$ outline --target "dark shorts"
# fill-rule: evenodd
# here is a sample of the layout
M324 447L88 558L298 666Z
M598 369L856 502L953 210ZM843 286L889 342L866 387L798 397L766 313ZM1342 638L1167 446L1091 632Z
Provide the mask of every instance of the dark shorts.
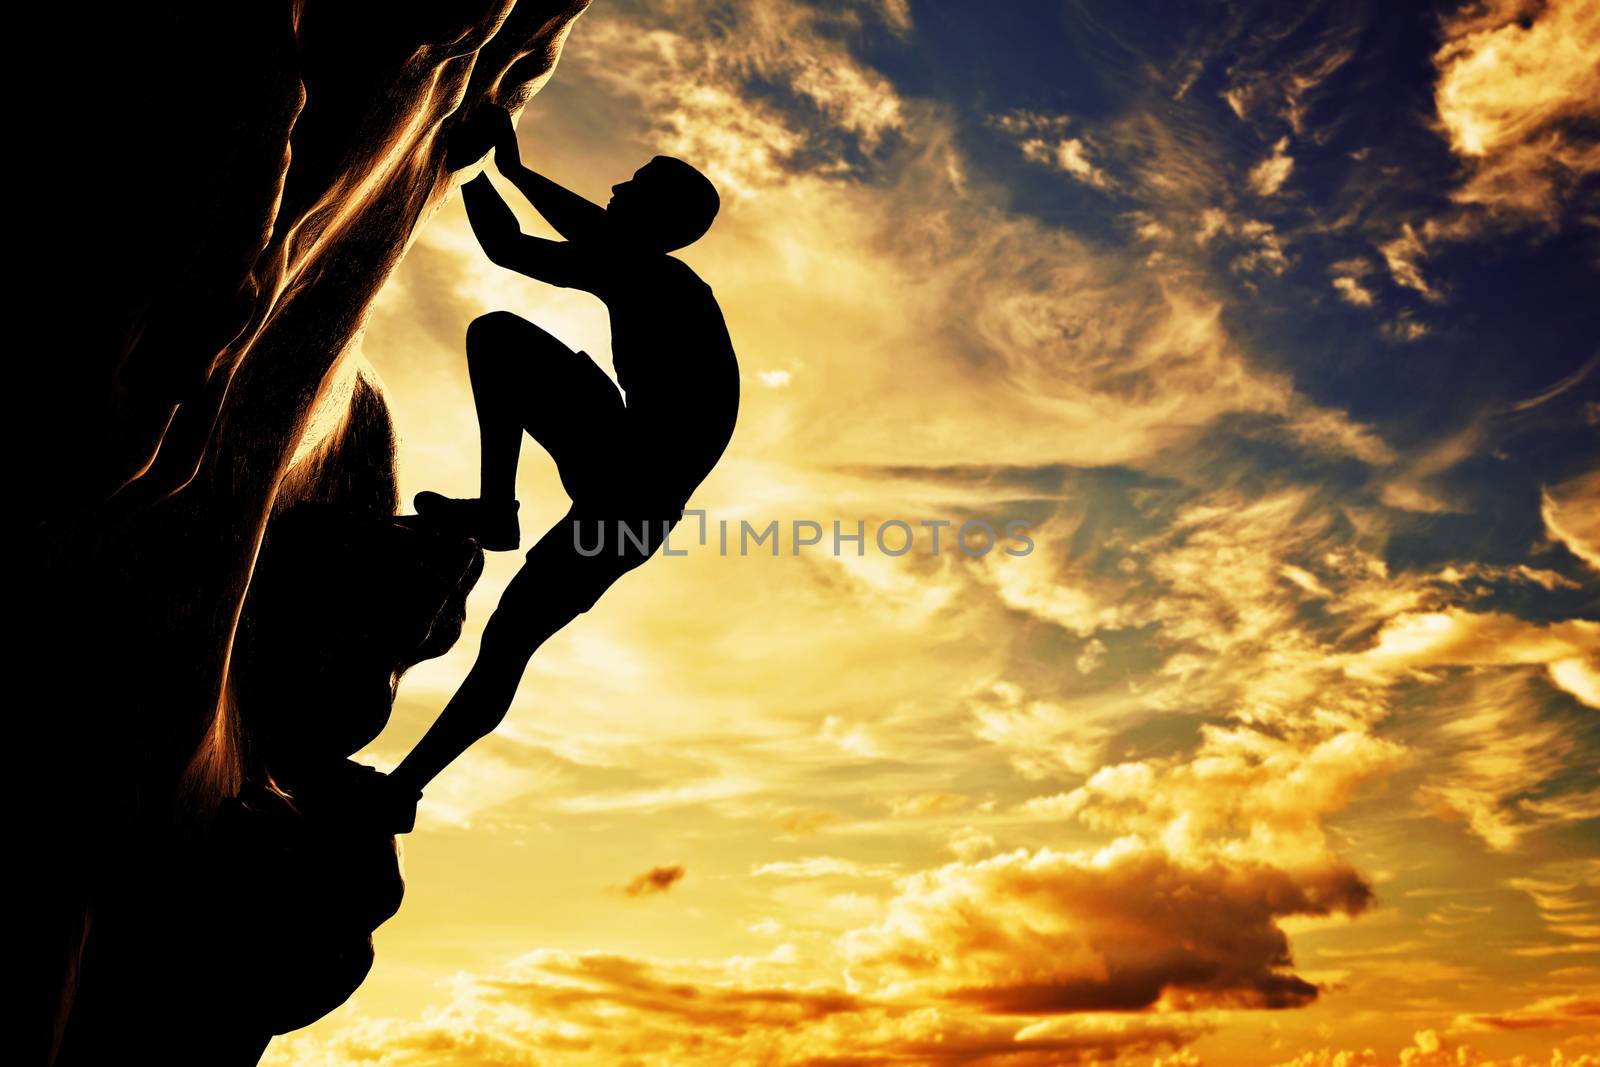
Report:
M711 414L709 395L693 375L694 362L672 352L650 353L674 364L634 369L630 401L586 351L571 349L544 330L509 313L497 312L483 318L494 325L476 352L474 387L511 414L554 459L564 488L574 503L573 514L591 527L578 533L586 549L601 543L597 522L605 523L604 551L615 551L620 522L624 532L623 553L641 562L659 547L662 523L677 523L691 495L714 464L731 433L731 414Z

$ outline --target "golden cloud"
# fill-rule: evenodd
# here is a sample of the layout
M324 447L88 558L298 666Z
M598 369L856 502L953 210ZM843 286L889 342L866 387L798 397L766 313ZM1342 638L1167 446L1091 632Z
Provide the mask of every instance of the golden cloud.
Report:
M1432 303L1443 303L1446 294L1427 280L1422 267L1431 245L1474 238L1488 226L1516 228L1534 224L1554 230L1568 214L1569 202L1590 176L1600 172L1600 142L1593 125L1600 112L1600 69L1592 59L1600 49L1600 10L1588 0L1470 0L1441 22L1443 43L1432 58L1437 72L1434 96L1438 127L1462 165L1463 177L1449 193L1455 207L1416 223L1404 222L1395 238L1377 245L1396 285L1413 290ZM1391 342L1408 343L1428 334L1429 326L1404 311L1386 325L1381 334Z
M1438 815L1464 819L1470 830L1496 851L1516 848L1525 835L1539 826L1579 821L1596 816L1595 795L1570 791L1533 800L1540 786L1560 773L1577 754L1575 740L1562 724L1541 714L1548 694L1527 672L1478 672L1458 680L1440 694L1440 703L1449 713L1439 716L1430 739L1429 774L1418 790L1418 799Z
M1378 247L1396 284L1412 289L1426 298L1438 300L1441 296L1426 280L1422 273L1420 264L1425 255L1425 249L1421 239L1410 224L1404 224L1399 236Z
M1139 710L1140 702L1133 695L1093 693L1067 702L1037 698L1013 682L998 681L969 696L974 736L1003 750L1019 773L1034 780L1057 776L1063 771L1079 774L1090 774L1100 765L1103 746L1115 721Z
M1456 1025L1461 1028L1496 1030L1540 1029L1582 1026L1600 1026L1600 995L1573 995L1547 997L1511 1011L1469 1014L1458 1017Z
M1289 138L1285 135L1274 144L1271 153L1250 171L1248 180L1250 186L1259 196L1266 197L1275 195L1289 178L1294 168L1294 159L1288 152Z
M1543 489L1541 495L1541 514L1549 538L1562 544L1592 569L1600 572L1600 468L1563 483Z
M622 889L627 896L640 896L665 893L682 880L686 872L682 865L667 865L653 867L632 878Z
M1104 1063L1120 1054L1150 1054L1192 1042L1205 1029L1200 1024L1172 1019L1105 1016L1061 1021L1004 1020L938 1005L872 1000L839 988L773 980L770 963L738 958L708 963L653 961L613 954L540 951L521 958L498 975L458 978L450 1003L415 1020L370 1019L321 1035L303 1032L275 1042L262 1063L268 1067L310 1064L328 1067L381 1063L388 1067L470 1067L484 1063L664 1067L694 1063L717 1067L761 1063L784 1067L839 1062L842 1049L852 1064L976 1065L1001 1062L1019 1067Z
M954 863L904 879L882 922L848 934L843 943L854 981L892 995L926 994L1005 1015L1141 1010L1159 1005L1190 1010L1202 1007L1279 1008L1302 1006L1316 998L1317 988L1290 972L1289 942L1275 920L1294 915L1360 914L1371 904L1371 889L1355 872L1336 863L1291 874L1263 863L1185 865L1161 851L1125 839L1094 853L1019 850L973 863Z
M1148 760L1101 767L1084 785L1068 793L1029 801L1030 809L1055 816L1073 816L1102 831L1140 833L1176 855L1198 861L1217 856L1287 865L1317 866L1330 861L1321 821L1346 806L1361 782L1399 767L1405 759L1402 747L1358 729L1337 731L1319 739L1281 738L1250 728L1205 726L1202 745L1192 755L1166 760Z
M1083 139L1078 137L1063 137L1052 144L1040 138L1032 137L1023 140L1019 147L1025 159L1053 166L1077 180L1097 188L1107 189L1115 185L1108 175L1091 161L1088 147Z
M1385 680L1407 672L1442 665L1490 666L1501 665L1545 665L1579 681L1574 694L1582 699L1584 686L1579 676L1584 673L1583 663L1600 655L1600 622L1580 618L1542 624L1499 613L1473 613L1457 607L1438 611L1402 613L1385 622L1372 647L1345 660L1345 671L1353 677L1370 680ZM1562 679L1552 676L1559 686Z
M1547 943L1525 947L1524 955L1600 951L1600 862L1591 860L1586 863L1553 863L1533 871L1527 876L1510 879L1506 884L1530 897L1538 911L1547 933L1563 940L1554 944Z
M1600 53L1600 8L1587 0L1557 0L1535 5L1519 0L1483 0L1466 5L1443 23L1445 42L1433 58L1439 74L1434 97L1439 120L1452 148L1468 166L1468 180L1452 194L1458 202L1483 208L1494 215L1512 215L1555 222L1566 193L1584 176L1600 171L1600 144L1578 133L1573 124L1600 117L1600 67L1593 58Z
M1510 1060L1493 1059L1471 1046L1452 1041L1432 1029L1416 1031L1408 1046L1401 1049L1396 1058L1382 1057L1372 1049L1356 1050L1317 1049L1304 1052L1290 1060L1283 1061L1274 1067L1531 1067L1536 1062L1519 1055ZM1600 1057L1587 1053L1567 1056L1559 1049L1551 1049L1547 1061L1548 1067L1600 1067Z

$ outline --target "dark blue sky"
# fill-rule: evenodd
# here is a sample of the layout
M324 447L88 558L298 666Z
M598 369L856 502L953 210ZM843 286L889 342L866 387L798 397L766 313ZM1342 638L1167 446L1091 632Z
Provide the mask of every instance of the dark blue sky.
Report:
M1371 426L1402 454L1424 452L1445 436L1477 428L1482 440L1473 455L1437 475L1472 513L1424 517L1393 546L1406 564L1446 558L1454 551L1510 560L1539 538L1538 487L1583 473L1600 455L1593 405L1600 396L1600 374L1586 375L1600 350L1596 180L1590 174L1565 191L1552 217L1477 220L1470 236L1428 240L1420 268L1431 292L1425 295L1392 279L1381 250L1409 225L1417 232L1464 217L1451 195L1467 180L1473 161L1458 157L1439 121L1434 96L1444 21L1456 5L1349 3L1295 5L1083 0L1074 3L930 4L917 7L914 26L902 32L868 22L852 33L852 50L890 78L899 93L951 109L967 156L1009 191L1012 208L1109 250L1137 247L1140 221L1161 218L1181 241L1208 207L1271 226L1285 255L1280 270L1230 270L1250 240L1225 232L1189 254L1220 291L1226 325L1259 363L1286 372L1309 398ZM1110 183L1101 188L1025 158L998 115L1060 116L1060 135L1079 138ZM1286 182L1271 196L1252 195L1247 176L1282 137L1295 162ZM1335 263L1361 261L1370 304L1355 307L1330 285ZM1149 174L1168 165L1197 168L1210 180L1178 192L1152 184ZM1509 409L1575 377L1572 387L1528 413ZM1305 83L1297 116L1288 114L1287 97L1298 78ZM1167 141L1154 147L1138 126L1160 123ZM1243 89L1247 105L1241 118L1227 98Z

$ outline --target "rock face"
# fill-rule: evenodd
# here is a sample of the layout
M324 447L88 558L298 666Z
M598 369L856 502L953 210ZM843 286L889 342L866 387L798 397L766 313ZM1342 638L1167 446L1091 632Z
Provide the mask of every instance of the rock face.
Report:
M399 672L455 640L461 603L482 562L470 542L449 543L396 523L392 435L381 395L340 368L371 300L425 218L451 188L444 140L480 104L518 107L551 74L567 31L588 0L504 0L408 5L290 0L282 3L82 6L25 17L20 38L60 49L55 68L27 91L23 132L38 178L23 208L37 232L34 284L58 311L28 372L48 443L28 465L33 554L23 581L26 665L39 668L16 793L31 803L23 837L37 945L24 974L42 996L36 1031L46 1062L97 1062L154 1044L166 1062L253 1063L271 1032L307 1023L347 997L371 963L368 933L399 904L392 821L370 777L342 760L383 727ZM314 448L303 441L314 410L336 402L347 410Z

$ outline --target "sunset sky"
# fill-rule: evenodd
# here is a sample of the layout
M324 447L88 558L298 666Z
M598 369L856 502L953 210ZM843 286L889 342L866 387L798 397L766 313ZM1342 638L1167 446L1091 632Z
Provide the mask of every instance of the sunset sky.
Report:
M1346 1067L1600 1063L1600 312L1600 3L1243 3L595 0L518 127L525 162L597 201L656 152L688 159L717 182L724 208L709 236L680 254L717 292L743 368L743 408L729 453L696 495L712 536L631 574L536 655L508 720L432 786L405 846L407 901L376 935L377 965L351 1002L307 1031L275 1040L266 1062L320 1067L521 1064L1136 1064L1140 1067ZM605 306L490 265L454 195L422 230L378 301L348 370L380 379L395 413L403 490L475 495L478 446L462 338L477 314L509 308L610 365ZM360 758L392 768L453 693L521 553L492 555L457 649L405 676L390 729ZM552 464L529 440L520 479L525 548L566 509ZM985 556L956 549L950 531L975 519L1003 533ZM780 545L738 554L739 522L780 524ZM872 534L897 518L917 533L905 555L882 552ZM793 551L795 521L821 523L824 542ZM1007 554L1010 521L1027 522L1032 552ZM550 232L498 177L530 233ZM832 523L868 536L833 553ZM949 520L937 556L922 520Z

